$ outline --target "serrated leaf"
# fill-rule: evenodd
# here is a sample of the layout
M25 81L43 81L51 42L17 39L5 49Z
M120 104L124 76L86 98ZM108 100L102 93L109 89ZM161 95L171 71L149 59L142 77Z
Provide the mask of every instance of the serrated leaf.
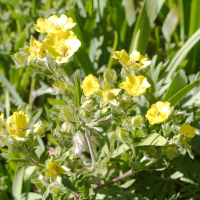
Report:
M136 145L139 146L146 146L150 145L159 146L164 146L167 142L167 140L162 136L157 133L153 133L151 134L147 137L147 138L143 140L138 144Z
M61 180L62 184L70 190L74 192L78 192L79 191L71 182L68 178L69 177L65 174L61 174Z

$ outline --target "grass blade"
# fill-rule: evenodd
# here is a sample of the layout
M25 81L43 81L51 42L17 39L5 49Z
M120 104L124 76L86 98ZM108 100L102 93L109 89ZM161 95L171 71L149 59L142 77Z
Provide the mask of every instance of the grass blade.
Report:
M168 73L165 79L165 83L169 82L173 73L174 73L177 68L181 62L190 50L200 39L200 27L186 42L176 54L171 61L166 70L168 71Z
M171 105L172 106L173 106L177 105L182 98L191 90L195 87L199 85L200 83L200 79L199 79L194 82L188 85L175 94L169 99L166 101L169 101Z
M10 92L15 100L19 103L23 103L22 99L21 98L14 88L2 74L0 71L0 80L3 82Z

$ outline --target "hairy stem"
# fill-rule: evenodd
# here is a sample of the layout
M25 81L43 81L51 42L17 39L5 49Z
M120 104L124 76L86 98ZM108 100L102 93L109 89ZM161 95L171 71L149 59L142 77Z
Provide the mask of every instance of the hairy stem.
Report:
M37 163L29 156L27 156L27 159L34 165L41 168L43 167Z

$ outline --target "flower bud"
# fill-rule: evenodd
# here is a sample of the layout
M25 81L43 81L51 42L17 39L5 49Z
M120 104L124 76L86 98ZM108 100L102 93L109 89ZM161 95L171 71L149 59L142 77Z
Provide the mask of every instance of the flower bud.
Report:
M146 155L150 158L156 157L155 156L157 153L157 151L154 146L150 146L146 148Z
M126 96L125 96L120 99L119 100L119 107L125 109L123 110L127 110L127 108L129 108L131 104L132 106L132 102L130 97Z
M144 122L144 120L139 114L138 116L132 117L131 122L133 126L137 127L141 127Z
M81 111L79 113L80 117L87 118L89 116L87 111L83 110L79 110Z
M72 110L68 107L62 107L60 111L60 115L63 120L65 121L69 121L69 119L71 119L73 115Z
M104 81L108 83L110 86L114 84L112 83L115 83L117 79L117 75L115 71L116 70L106 69L104 72Z
M125 142L128 141L129 137L129 133L127 129L118 127L117 130L116 135L117 133L117 136L121 142Z
M176 147L168 147L165 151L166 156L171 160L179 155L179 152Z
M41 120L38 120L36 124L34 125L32 129L34 134L37 135L44 136L45 125L44 124Z
M87 100L82 104L81 108L84 110L89 111L94 110L92 109L96 106L95 105L93 100Z
M56 94L63 93L65 92L67 88L67 84L62 80L57 79L57 81L56 79L53 85L54 90Z
M60 132L67 136L72 137L75 135L75 128L72 124L68 122L64 122L61 127Z

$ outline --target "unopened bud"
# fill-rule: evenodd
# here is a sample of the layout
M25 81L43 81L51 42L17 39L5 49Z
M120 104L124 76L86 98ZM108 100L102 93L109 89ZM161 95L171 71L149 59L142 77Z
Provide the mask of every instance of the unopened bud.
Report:
M45 125L44 124L41 120L38 120L36 124L34 125L32 129L33 129L33 133L36 135L44 136Z
M131 122L133 126L137 127L141 127L144 122L144 120L140 115L138 116L132 117Z
M171 160L179 155L179 152L176 147L168 147L165 152L166 156Z
M75 134L75 130L74 126L70 123L68 122L64 122L61 127L60 132L67 136L73 137Z
M54 90L56 94L63 93L65 92L67 88L67 84L62 80L57 79L57 81L56 79L53 85Z

